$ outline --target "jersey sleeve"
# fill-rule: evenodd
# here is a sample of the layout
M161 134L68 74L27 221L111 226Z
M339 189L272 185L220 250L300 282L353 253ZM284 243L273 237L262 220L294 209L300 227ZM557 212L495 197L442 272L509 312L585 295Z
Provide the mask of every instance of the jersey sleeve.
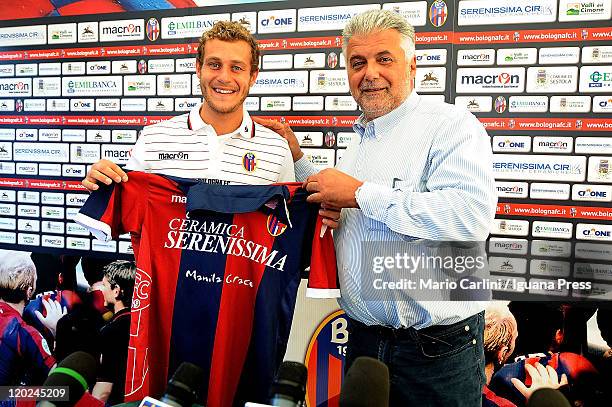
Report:
M338 283L337 270L337 265L334 244L331 231L323 225L321 216L317 215L313 236L311 253L310 270L306 295L312 298L335 298L340 297L340 291Z
M25 325L21 325L19 332L19 353L24 356L31 368L30 372L34 381L43 380L47 375L56 362L52 355L48 343L38 331L32 327Z
M100 185L100 188L92 193L73 220L85 227L99 240L108 241L126 232L139 234L142 226L149 195L149 179L148 174L137 172L129 172L129 181L107 185Z

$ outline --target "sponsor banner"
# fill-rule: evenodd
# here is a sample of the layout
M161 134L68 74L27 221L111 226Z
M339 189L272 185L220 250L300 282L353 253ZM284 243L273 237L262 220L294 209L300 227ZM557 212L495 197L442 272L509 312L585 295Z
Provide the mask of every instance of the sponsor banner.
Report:
M24 59L25 57L25 52L19 51L3 51L5 52L0 52L0 61L19 61Z
M606 284L597 283L593 283L587 288L583 289L579 288L573 289L572 294L573 297L584 298L591 300L606 301L612 301L612 285Z
M532 225L532 237L552 238L569 239L572 237L573 227L572 223L560 222L534 221Z
M18 235L17 241L19 245L21 245L40 246L40 237L39 235L20 233Z
M349 91L348 78L345 70L314 70L310 72L310 93L344 93Z
M118 96L122 95L122 76L87 76L85 77L67 77L62 78L62 96Z
M278 71L276 72L260 72L254 85L251 87L250 94L291 94L295 93L302 94L308 92L308 72L304 71ZM326 85L327 75L323 76L323 85ZM346 82L346 73L343 74ZM312 75L310 76L316 79L316 76ZM321 71L324 72L334 72L332 71ZM348 85L346 87L348 91Z
M88 130L86 131L87 137L87 142L110 142L111 136L111 131L109 130L94 129L92 130Z
M17 224L16 219L12 218L0 218L0 229L7 230L16 230L17 226ZM24 222L27 220L21 220L19 222ZM0 243L4 243L4 241L0 241ZM20 230L22 230L21 227Z
M548 277L569 277L571 272L570 267L570 262L560 261L556 261L540 259L532 259L530 262L530 274L533 275Z
M612 63L612 46L592 46L588 47L582 47L582 63Z
M111 73L111 61L96 61L94 62L87 62L87 74L92 75L102 75Z
M522 274L526 274L527 270L527 259L523 259L514 257L502 257L490 256L488 259L489 266L489 270L494 273Z
M117 242L113 241L110 241L106 242L95 239L91 241L92 247L92 251L96 251L114 253L117 251Z
M190 44L185 45L183 44L172 44L170 45L158 45L138 47L142 55L147 55L151 56L164 55L174 56L182 54L191 54L196 52L197 48L197 43L194 47Z
M43 192L41 195L41 201L43 204L54 205L64 205L64 199L65 195L63 193L59 193Z
M437 92L445 92L446 76L446 67L422 67L417 69L415 80L415 90L420 93Z
M100 42L123 41L135 41L144 39L144 19L133 19L129 20L101 21L99 24Z
M307 54L294 54L294 63L293 67L297 69L300 68L324 68L325 66L326 57L325 53L311 53Z
M506 93L522 93L525 85L525 68L513 68L461 68L457 69L456 93L489 93L493 92Z
M35 175L33 176L38 175L38 165L34 163L16 163L16 169L15 173L18 175L31 175L29 176Z
M577 119L555 118L484 118L480 117L478 118L487 130L529 130L534 131L538 130L543 131L570 131L574 132L579 131L610 131L612 128L612 119L591 119L585 118Z
M319 147L323 145L323 132L295 132L296 137L300 145L300 146L311 147Z
M595 182L612 183L612 156L593 156L589 157L588 170L588 182Z
M62 64L60 63L40 63L38 67L39 75L40 76L57 76L61 75L62 71Z
M612 65L606 66L582 66L580 69L580 83L579 90L581 93L604 92L612 92Z
M47 110L50 111L67 111L71 108L70 107L69 99L47 99Z
M501 238L491 237L489 241L489 253L495 253L510 254L523 255L527 254L528 244L528 240L524 239L519 239Z
M506 182L496 181L495 184L498 197L509 198L527 198L528 194L528 184L524 182Z
M16 161L26 161L49 162L69 162L68 149L68 145L61 143L27 143L15 142L13 145L13 159Z
M177 74L173 75L157 75L157 94L160 96L187 95L191 94L191 90L192 74Z
M192 73L196 72L196 62L195 58L182 58L180 59L176 59L176 72L179 73L183 73L185 72Z
M86 63L84 62L64 62L66 63L62 63L62 74L65 75L85 75L87 71L86 68Z
M511 24L518 24L545 22L552 22L556 21L557 11L557 0L515 0L510 3L505 0L488 0L484 2L476 0L463 0L458 2L458 26L486 25Z
M453 33L449 32L421 32L415 33L416 45L428 44L447 44L452 42Z
M604 264L582 263L574 263L574 277L578 279L601 280L612 281L612 264Z
M175 101L175 110L178 111L189 111L196 106L201 103L202 103L202 99L201 97L199 98L176 98Z
M70 249L79 250L89 251L90 249L90 240L87 238L81 238L67 237L66 242L66 248Z
M493 154L493 169L496 179L540 180L561 181L569 181L580 182L584 181L586 173L586 157L582 156L557 156L535 155L515 155Z
M44 220L44 218L51 219L64 219L65 215L64 212L64 208L60 207L48 206L42 206L41 209L41 215Z
M112 74L124 74L137 73L137 60L125 60L123 61L112 61Z
M262 59L262 69L267 70L276 70L291 69L293 65L293 54L275 54L273 55L264 55Z
M78 24L78 43L98 42L99 39L98 34L98 22L83 22Z
M10 190L0 190L0 202L15 202L16 200L16 191Z
M122 98L121 101L121 110L126 112L145 111L147 110L147 99L143 98Z
M579 201L587 201L608 202L612 202L612 186L605 185L589 184L574 184L572 190L572 200Z
M261 97L261 111L287 111L291 110L291 97L287 96L288 97Z
M293 106L292 110L297 111L324 111L324 96L294 96L293 99ZM262 96L262 107L263 105L263 98Z
M509 112L548 112L548 96L511 96L509 99Z
M94 111L95 109L95 100L93 99L71 99L70 102L70 110L73 111Z
M286 123L292 127L338 127L351 128L358 116L256 116L265 119L277 120Z
M492 96L456 96L455 99L455 105L463 107L472 112L490 112L492 109Z
M593 96L593 112L598 113L612 113L612 96ZM587 95L586 98L590 98Z
M60 236L44 235L42 237L42 247L60 248L64 248L64 237Z
M32 96L32 78L12 78L8 79L0 78L0 97L9 96L7 97L21 96L25 96L27 97Z
M70 162L77 163L92 164L96 162L101 158L100 153L100 144L85 144L81 145L71 144L70 147Z
M17 221L17 226L18 230L22 231L31 232L39 232L40 230L40 221L33 220L27 219L20 219L18 220ZM10 229L15 229L14 227ZM15 221L14 218L13 221Z
M568 96L551 96L550 101L550 111L553 113L561 113L570 112L583 113L587 113L591 111L591 98L588 96L574 96L570 95Z
M44 45L47 41L47 34L46 25L36 25L32 26L6 27L0 28L0 42L3 47L37 45Z
M6 128L0 128L0 141L11 141L15 140L16 129Z
M132 254L133 256L133 249L131 243L132 242L119 242L119 253L126 254Z
M401 15L414 27L425 26L427 21L427 1L414 1L412 2L386 3L381 7L384 9L393 11Z
M33 96L50 96L52 97L57 96L61 96L61 78L57 77L53 77L49 78L35 78L33 82Z
M499 235L518 236L527 236L529 233L529 221L523 220L498 219L494 219L491 231L490 230L491 234Z
M457 53L457 66L480 66L493 65L495 62L495 49L475 49L471 50L459 50Z
M15 172L15 163L11 162L5 163L7 162L0 162L0 174L14 174Z
M576 225L576 239L581 240L593 240L608 241L612 241L612 225L608 224L580 224L580 223Z
M62 140L65 142L85 142L86 138L86 132L85 130L75 129L63 129L62 132Z
M38 74L38 64L34 63L29 63L31 64L19 64L15 65L15 76L37 76Z
M580 57L580 47L554 47L552 48L540 48L539 53L539 64L578 64Z
M447 49L421 49L419 50L415 50L416 60L417 66L425 66L442 65L446 65L447 59Z
M352 96L325 96L325 110L330 111L353 111L358 109L357 103L355 101Z
M66 204L69 206L82 206L85 202L87 199L89 195L85 194L69 193L67 194L66 195Z
M77 43L77 23L66 23L64 24L48 24L48 44L54 44Z
M454 32L453 43L462 45L481 44L509 43L550 42L578 42L586 40L593 41L602 41L609 40L610 32L610 27L603 27L599 28L576 28L558 29L536 30L500 31L476 32Z
M612 210L605 207L591 207L571 206L549 205L523 204L498 203L497 208L497 214L504 215L539 217L553 217L566 218L589 219L597 220L600 219L609 219L612 214Z
M8 142L0 142L0 160L5 161L12 161L13 159L13 152L12 143Z
M337 135L337 146L343 148L348 147L349 144L358 138L357 134L353 132L339 132Z
M63 176L67 177L71 177L84 178L86 174L86 167L83 165L68 165L64 164L63 166L62 164L62 172Z
M231 21L237 21L249 29L249 31L254 35L257 31L257 12L240 12L236 13L232 13L231 17Z
M531 65L536 63L537 59L537 48L518 48L514 49L497 49L497 65Z
M174 111L174 98L147 98L147 111Z
M37 141L38 139L38 130L36 129L17 129L16 134L16 140L21 141Z
M570 193L570 184L537 183L532 183L530 186L530 198L533 199L565 200L569 199Z
M8 187L24 189L40 189L63 190L80 190L84 191L86 189L81 185L80 181L68 181L50 180L14 178L0 178L0 187Z
M493 152L527 152L531 151L531 137L527 136L494 136L492 142Z
M39 170L38 172L40 176L60 176L62 175L61 166L60 164L39 164L38 166Z
M137 139L137 130L112 130L112 143L128 143L132 144L136 143Z
M66 233L69 234L74 235L89 236L89 230L75 223L67 223L66 226Z
M67 49L61 49L60 51L63 55L63 57L70 58L95 58L105 56L106 50L105 48L71 48Z
M175 68L175 64L174 59L155 59L148 61L148 73L152 74L155 73L170 73L174 72Z
M337 6L331 7L302 8L298 12L298 31L303 32L310 31L342 30L347 22L354 16L368 10L375 9L380 9L380 4L365 4L363 5Z
M96 111L119 111L120 109L120 99L96 99L95 102L95 107Z
M162 39L189 38L199 38L203 32L211 28L217 21L224 20L230 20L230 13L224 13L222 14L200 15L193 15L182 17L166 17L161 19L161 25L162 29L161 36Z
M559 22L575 21L610 20L612 13L612 2L609 0L595 0L597 1L585 0L580 1L572 0L560 0L559 11Z
M192 74L192 95L194 96L198 96L202 95L202 91L201 87L200 80L197 75L198 74Z
M0 77L11 77L15 75L15 65L11 64L6 64L8 65L0 65Z
M312 49L319 50L323 48L340 48L342 44L342 40L340 36L332 36L328 37L316 37L294 38L273 39L267 40L259 40L258 42L259 46L262 51L273 50L298 49Z
M259 97L247 97L245 100L244 105L245 109L250 112L259 110Z
M575 92L578 84L578 67L530 67L527 71L527 93L552 93Z
M17 216L22 217L31 217L38 218L40 215L40 207L35 205L18 205L17 208Z
M335 150L331 149L314 149L309 148L302 150L307 158L314 166L318 170L322 170L328 168L334 167L335 163Z
M538 240L531 240L531 254L535 256L548 257L554 257L569 258L571 255L571 242L558 241Z
M0 215L9 216L14 216L16 213L16 205L12 204L0 204Z
M573 137L559 137L547 136L545 137L534 137L533 142L533 152L542 153L572 153L573 149Z
M45 111L46 103L47 102L43 99L26 99L23 103L23 110L26 111Z
M156 80L157 76L153 75L125 75L123 83L123 94L126 96L156 96Z
M285 9L283 10L267 10L258 12L258 23L257 27L258 33L263 34L275 33L294 32L296 29L296 9Z
M579 137L575 139L576 147L576 153L595 154L612 154L612 137Z

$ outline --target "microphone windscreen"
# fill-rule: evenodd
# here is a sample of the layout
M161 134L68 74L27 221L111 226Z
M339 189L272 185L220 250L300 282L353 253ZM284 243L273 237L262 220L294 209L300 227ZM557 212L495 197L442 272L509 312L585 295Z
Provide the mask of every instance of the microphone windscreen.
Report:
M572 407L567 399L559 390L548 388L542 388L535 391L530 397L527 403L527 407Z
M350 367L344 378L343 384L341 389L339 403L340 407L389 407L389 400L390 384L388 367L383 363L376 359L368 357L357 357Z
M275 379L270 388L271 397L278 396L284 396L297 402L299 401L303 401L305 397L307 377L307 369L305 365L301 363L292 361L284 361L280 366Z
M183 405L192 405L196 400L198 396L198 392L204 379L204 371L197 365L187 362L182 362L174 373L172 377L169 381L164 396Z
M73 406L95 382L96 378L96 362L91 354L80 351L71 354L60 362L57 367L52 370L42 386L67 386L69 393L69 401L63 402L53 402L58 406Z

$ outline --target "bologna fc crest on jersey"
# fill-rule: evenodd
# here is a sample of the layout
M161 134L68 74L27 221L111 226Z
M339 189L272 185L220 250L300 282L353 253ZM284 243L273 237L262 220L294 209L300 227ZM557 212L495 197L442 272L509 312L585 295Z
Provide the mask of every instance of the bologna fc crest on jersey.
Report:
M147 38L151 41L156 41L158 38L160 33L160 29L158 20L155 18L150 18L147 22L146 28L146 32Z
M255 155L251 152L247 152L243 157L242 164L243 164L243 168L248 172L253 172L256 168L257 163Z
M445 24L448 16L448 11L446 3L442 0L438 0L433 3L432 4L429 11L429 18L432 25L436 27L440 27Z
M275 236L275 237L280 235L286 230L287 226L286 224L281 223L277 217L273 215L269 215L267 219L267 229L270 234L270 235Z
M307 407L328 406L338 406L340 390L342 384L346 344L348 339L347 321L343 310L338 310L323 320L316 329L309 343L305 361L308 371L306 401Z

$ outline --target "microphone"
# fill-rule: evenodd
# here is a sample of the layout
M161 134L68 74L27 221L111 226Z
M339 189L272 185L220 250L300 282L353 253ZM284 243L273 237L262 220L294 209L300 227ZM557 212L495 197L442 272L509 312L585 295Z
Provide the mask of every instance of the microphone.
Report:
M357 357L346 374L343 383L340 394L339 403L339 407L389 407L389 402L390 384L388 367L383 363L376 359L368 357Z
M559 390L550 388L542 388L535 391L530 397L527 403L527 407L572 407L567 399Z
M270 403L272 406L287 407L298 407L302 406L305 399L307 375L307 369L304 364L297 362L285 361L280 366L276 377L270 388Z
M140 407L190 407L194 404L198 397L199 389L204 379L204 371L198 366L189 362L182 362L174 373L169 381L161 400L157 400L151 397L147 397L140 402Z
M58 401L54 402L44 401L38 403L38 407L71 407L75 406L89 389L89 387L95 383L96 375L96 362L92 355L83 351L79 351L71 354L61 361L57 367L52 370L43 385L44 387L57 386L64 386L68 387L68 401Z

